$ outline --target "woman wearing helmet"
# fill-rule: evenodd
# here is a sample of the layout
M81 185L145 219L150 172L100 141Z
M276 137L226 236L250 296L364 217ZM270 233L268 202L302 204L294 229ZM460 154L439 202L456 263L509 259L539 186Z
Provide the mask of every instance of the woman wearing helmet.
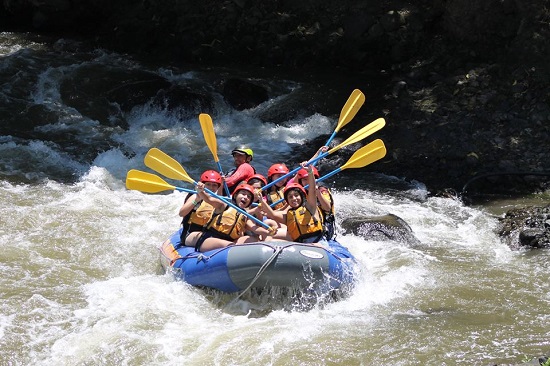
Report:
M259 174L255 174L249 178L246 182L246 183L250 185L256 190L261 190L266 184L267 186L267 181L265 177L263 175ZM259 200L255 194L254 197L253 202L255 203L259 202ZM262 198L265 200L265 197Z
M322 211L325 227L325 236L327 240L333 239L335 236L335 212L333 196L328 187L321 183L319 183L316 190L317 200L317 204ZM300 169L296 174L295 179L299 184L305 187L308 184L307 169ZM319 178L319 174L316 168L314 166L313 169L315 178Z
M231 154L234 160L235 169L231 170L224 178L230 192L232 192L239 183L246 182L250 177L256 173L255 169L250 163L253 158L253 153L252 149L248 148L236 148L232 150Z
M268 217L272 218L276 221L285 224L287 228L287 238L293 241L305 243L317 243L323 240L324 227L322 211L317 207L315 179L313 169L311 166L307 168L309 185L307 194L303 186L297 183L289 183L285 188L284 193L284 197L289 206L287 212L279 211L275 211L268 205L262 206ZM301 164L305 166L306 162Z
M244 235L247 229L259 235L263 235L268 236L272 230L268 230L263 227L257 225L246 216L231 206L219 199L210 195L205 192L205 185L202 181L197 184L197 196L209 204L213 207L213 212L210 219L203 227L203 231L190 233L187 237L185 243L188 246L194 246L197 251L206 251L214 249L221 248L234 244L242 244L257 241L256 238ZM232 195L232 201L235 206L245 210L252 204L255 192L253 187L247 184L242 184L235 189Z
M276 183L269 188L266 194L267 202L270 205L276 202L280 202L273 207L276 210L285 210L288 206L285 200L281 201L284 197L283 193L285 185L290 177L286 178L281 180ZM289 173L288 167L283 163L276 163L271 166L268 170L268 183L275 181Z
M249 209L248 212L252 215L254 215L257 219L261 220L269 226L278 228L276 235L272 236L275 238L284 239L286 236L286 227L283 225L278 223L271 219L267 218L265 214L261 209L261 205L256 205L256 207ZM255 174L250 178L248 179L247 184L251 185L255 190L257 192L262 192L261 190L266 184L267 186L267 181L263 175L259 174ZM253 203L259 203L257 202L265 203L267 199L266 197L260 194L255 194ZM247 232L247 235L254 236L257 235L252 232ZM260 236L259 238L261 241L262 239Z
M189 193L186 197L184 203L179 211L179 215L182 219L183 230L180 238L183 245L185 242L185 238L192 232L201 232L204 226L210 219L214 210L213 206L205 202L195 193ZM211 170L207 170L201 174L200 181L207 188L216 193L222 186L222 177L217 171Z

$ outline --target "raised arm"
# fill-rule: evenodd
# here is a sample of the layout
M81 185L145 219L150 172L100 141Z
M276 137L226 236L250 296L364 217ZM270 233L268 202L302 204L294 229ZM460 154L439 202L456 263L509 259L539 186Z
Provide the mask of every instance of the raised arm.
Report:
M258 208L263 212L265 213L267 217L272 219L279 223L286 224L286 211L278 211L280 210L274 211L271 207L271 206L262 200L261 200L259 204ZM261 191L258 190L256 193L259 197L261 199Z

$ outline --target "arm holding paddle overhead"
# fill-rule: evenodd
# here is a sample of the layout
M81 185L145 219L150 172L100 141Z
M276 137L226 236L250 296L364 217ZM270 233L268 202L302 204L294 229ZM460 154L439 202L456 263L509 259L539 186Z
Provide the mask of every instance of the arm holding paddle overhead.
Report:
M385 126L385 121L383 118L379 118L371 123L357 131L343 142L332 148L326 152L322 153L314 159L309 161L309 164L313 164L317 161L326 156L331 154L340 149L351 144L358 142L370 135L379 130ZM288 173L284 176L267 184L263 189L268 189L279 181L289 176L293 175L303 167L299 166Z

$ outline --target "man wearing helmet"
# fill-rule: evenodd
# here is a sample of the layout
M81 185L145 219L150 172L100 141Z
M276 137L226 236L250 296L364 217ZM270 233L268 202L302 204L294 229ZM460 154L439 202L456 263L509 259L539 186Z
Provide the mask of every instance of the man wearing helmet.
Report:
M235 169L231 170L228 174L224 176L225 181L231 193L233 192L236 186L240 183L245 182L252 176L256 173L255 169L250 163L253 158L253 152L251 148L237 148L233 149L231 153L233 157L234 161Z

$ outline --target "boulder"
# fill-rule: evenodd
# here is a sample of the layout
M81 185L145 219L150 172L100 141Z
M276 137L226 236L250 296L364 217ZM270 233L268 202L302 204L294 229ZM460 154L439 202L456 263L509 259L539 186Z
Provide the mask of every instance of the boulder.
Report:
M368 217L362 216L352 217L344 219L341 225L346 232L350 232L356 235L361 236L366 240L391 241L413 245L419 244L420 242L415 236L410 226L401 218L393 214L388 214L381 216Z
M500 224L497 230L498 235L513 249L524 248L550 248L550 205L542 207L533 206L514 209L507 212L504 217L500 219Z

